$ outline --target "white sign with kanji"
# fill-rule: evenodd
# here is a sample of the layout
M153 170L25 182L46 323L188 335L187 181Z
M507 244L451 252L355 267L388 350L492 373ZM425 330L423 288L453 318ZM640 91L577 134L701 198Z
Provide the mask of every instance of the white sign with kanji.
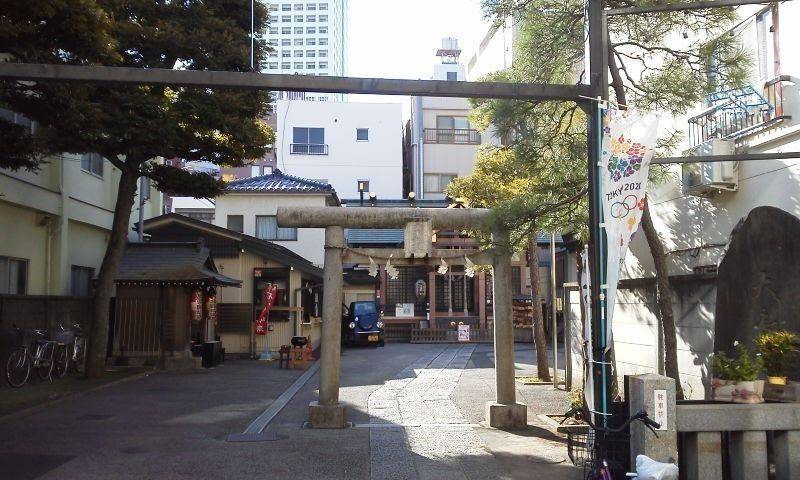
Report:
M668 415L667 410L667 390L654 390L654 412L652 418L655 422L659 423L660 427L656 430L667 430Z
M458 341L461 342L469 342L470 340L470 326L468 325L458 325Z

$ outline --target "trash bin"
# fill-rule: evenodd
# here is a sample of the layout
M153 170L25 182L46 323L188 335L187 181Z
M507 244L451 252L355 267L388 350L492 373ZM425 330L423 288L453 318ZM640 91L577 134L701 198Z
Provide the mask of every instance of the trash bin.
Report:
M209 342L204 342L203 346L202 363L203 368L210 368L220 363L221 355L221 342L217 341L211 341Z

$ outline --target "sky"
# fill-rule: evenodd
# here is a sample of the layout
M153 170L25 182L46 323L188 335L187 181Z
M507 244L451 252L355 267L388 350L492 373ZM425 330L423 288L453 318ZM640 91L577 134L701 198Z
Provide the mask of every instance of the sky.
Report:
M456 37L463 52L461 60L465 64L488 29L488 23L483 17L479 0L349 0L349 27L348 45L349 55L346 74L350 76L390 78L429 79L433 73L433 66L440 61L434 54L440 46L443 37ZM399 103L404 104L404 119L408 116L408 97L349 95L348 101Z

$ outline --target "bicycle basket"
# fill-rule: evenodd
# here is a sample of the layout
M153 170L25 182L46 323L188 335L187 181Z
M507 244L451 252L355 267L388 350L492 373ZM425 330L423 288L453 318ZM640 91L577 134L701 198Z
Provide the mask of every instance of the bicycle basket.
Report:
M585 463L591 461L591 455L593 447L593 433L591 430L587 433L567 432L567 443L568 455L574 466L583 467Z

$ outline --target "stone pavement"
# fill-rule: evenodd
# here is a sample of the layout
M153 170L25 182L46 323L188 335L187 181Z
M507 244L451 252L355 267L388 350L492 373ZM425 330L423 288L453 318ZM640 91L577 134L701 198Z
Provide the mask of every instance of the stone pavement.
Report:
M548 386L518 386L519 398L529 404L529 428L519 432L504 432L482 427L484 404L494 396L494 383L491 345L425 345L391 344L383 348L350 348L343 351L341 398L355 427L342 430L314 430L303 428L309 402L316 399L317 377L313 377L266 428L277 436L275 442L227 443L226 435L240 432L301 374L250 361L233 361L214 369L191 373L163 373L106 388L25 416L0 422L0 479L26 480L167 479L391 479L581 479L581 471L567 464L564 441L539 426L534 414L564 412L567 395ZM517 345L517 370L522 375L535 371L531 345Z

